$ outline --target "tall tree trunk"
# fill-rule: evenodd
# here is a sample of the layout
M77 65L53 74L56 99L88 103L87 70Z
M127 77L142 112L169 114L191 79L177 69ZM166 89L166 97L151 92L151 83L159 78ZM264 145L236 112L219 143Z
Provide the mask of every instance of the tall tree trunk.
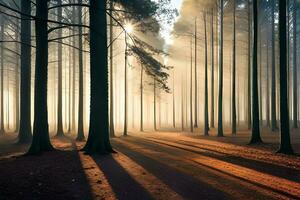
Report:
M214 106L214 13L212 8L211 19L211 118L210 125L213 129L214 127L214 111L215 113Z
M219 90L218 99L219 97L218 104L218 135L219 137L223 137L223 115L222 117L223 111L223 25L224 7L224 1L222 0L220 0L220 33L219 44L220 42L219 49L220 47L219 52Z
M272 2L272 14L271 12L272 18L272 32L271 30L272 38L272 66L271 91L271 130L274 131L277 129L276 109L276 72L275 53L275 18L274 14L275 10L275 1Z
M258 143L262 142L260 135L259 111L258 90L258 74L257 70L258 66L257 59L258 51L258 38L257 40L258 32L258 25L257 21L258 17L257 6L257 0L253 0L253 47L253 52L252 73L252 122L252 132L251 137L250 144Z
M173 122L172 120L173 124L173 128L176 128L176 118L175 114L176 116L175 107L175 71L174 73L175 69L173 69L173 81L172 79L173 83L173 87L172 100L172 111L173 119L172 117Z
M90 6L89 10L90 14L90 54L91 72L90 74L91 78L91 82L90 125L89 133L88 137L87 142L83 150L87 153L91 154L96 153L100 154L109 153L113 152L110 142L109 137L109 126L108 101L109 97L108 92L108 62L107 55L108 57L107 42L107 18L105 10L107 1L105 0L95 0L90 2Z
M50 140L49 135L48 115L47 104L47 90L48 68L48 39L47 30L48 8L48 1L42 0L36 0L36 17L35 21L36 49L35 79L34 112L34 117L33 134L32 143L29 149L28 154L36 154L43 151L48 151L53 150Z
M204 135L207 136L209 131L209 123L208 104L208 56L207 49L208 51L207 38L207 25L206 12L204 15L204 22L205 40L205 95L204 93L205 97L204 112Z
M76 123L76 119L75 121L76 116L75 109L75 105L76 101L75 101L76 83L76 55L76 50L77 49L73 48L72 52L73 54L72 58L73 58L72 79L72 112L72 126L71 130L72 132L75 131ZM77 19L76 18L76 10L74 5L72 11L73 20ZM77 37L73 37L72 44L75 47L77 45L76 41L78 40L74 39ZM74 28L72 31L73 36L74 35L76 34L76 33ZM73 1L76 2L75 0Z
M1 61L1 92L0 90L1 94L1 113L0 130L0 135L3 135L5 133L4 120L4 43L1 43ZM1 22L0 20L1 31L0 35L2 42L4 39L4 31L5 25L3 15L1 16L0 17Z
M20 127L18 137L18 143L28 143L32 140L31 119L31 22L28 16L21 15L21 75L20 108ZM21 12L27 15L31 14L31 0L21 0Z
M109 12L111 17L110 18L110 56L110 124L110 137L115 137L114 120L114 88L113 75L114 71L113 68L114 64L113 51L114 51L113 46L114 48L113 41L114 32L113 25L113 16L112 18L113 12L113 7L114 9L113 1L110 1L110 8Z
M294 43L293 46L293 70L294 68L293 75L293 126L294 128L298 128L298 123L297 112L298 108L297 99L297 93L298 87L297 80L297 4L296 0L294 0L293 11L293 39Z
M280 142L280 147L278 151L279 153L292 154L293 154L293 150L290 141L289 117L288 107L287 89L287 39L286 41L287 33L286 21L287 15L287 9L286 11L287 5L287 1L285 0L280 0L279 3L279 33L280 55L280 124L281 128L280 135L281 133Z
M269 41L267 41L267 51L266 55L267 53L267 59L266 57L267 63L267 67L266 72L267 70L266 78L267 76L266 81L266 115L267 127L270 127L270 98L269 94L270 96L269 85Z
M79 47L79 52L78 50L79 56L79 88L78 107L78 123L77 136L76 140L81 141L85 140L84 129L83 110L83 54L82 50L83 50L82 31L82 27L79 27L78 29L79 33L78 37ZM78 23L81 24L82 24L82 8L80 7L78 7ZM78 3L81 4L82 4L82 0L79 0Z
M181 128L183 132L184 130L184 126L185 128L184 121L184 93L185 95L184 86L184 80L182 75L181 86Z
M237 125L236 118L236 0L233 0L233 37L233 48L232 72L232 134L236 135L236 123Z
M157 114L156 103L157 105L156 98L156 81L154 77L153 92L153 97L154 101L153 103L154 107L154 111L153 115L154 119L153 117L154 123L154 131L157 131L157 120L156 118Z
M248 129L251 129L251 121L252 116L251 114L252 110L251 105L251 13L250 4L250 0L248 0L248 73L247 71L248 76L247 81L248 79L248 85L247 83L248 89L248 94L247 98L248 100L247 104L248 122Z
M127 100L128 96L127 92L128 94L127 77L127 65L128 59L127 61L128 57L127 52L128 54L127 50L128 46L127 48L127 33L125 30L125 63L124 80L124 128L123 135L126 136L127 136L128 132L127 128L128 123L127 119L128 121L128 105Z
M194 62L195 66L194 72L195 82L195 89L194 87L195 94L194 98L195 104L194 102L195 106L195 117L194 121L195 119L194 126L196 128L198 128L198 101L197 103L198 99L198 91L197 84L198 86L197 70L197 39L198 41L197 32L197 19L195 19L195 31L194 35L195 39L195 64Z
M60 137L64 136L63 126L62 113L62 42L61 38L59 41L58 39L57 55L58 61L58 93L57 98L58 103L57 110L57 131L56 136ZM62 7L58 7L57 12L57 19L60 23L62 20ZM58 29L58 36L60 39L62 36L62 29ZM63 1L59 0L57 2L58 5L61 5Z
M190 131L193 132L193 126L194 128L193 123L193 100L192 96L193 98L192 92L193 94L192 84L193 86L193 72L192 74L193 70L193 58L192 54L193 56L192 49L193 51L192 46L192 39L190 43L191 51L191 60L190 75Z
M16 60L15 71L15 122L16 120L15 126L15 130L17 134L19 132L20 118L20 82L20 69L19 71L20 65L20 59L18 59ZM21 28L17 27L16 34L16 41L20 41L20 29ZM19 43L16 42L15 45L16 51L19 51ZM17 19L16 23L19 24Z
M143 117L144 119L143 114L143 89L144 89L143 86L144 88L143 83L143 66L141 62L140 82L140 131L142 132L144 131L144 127L143 125L144 121Z
M260 59L259 64L259 71L260 69L259 74L260 78L259 79L259 105L260 105L259 107L260 111L259 109L260 117L260 124L261 126L263 125L263 121L262 104L262 100L263 96L262 85L263 82L262 81L263 78L262 73L263 72L262 67L263 69L262 62L262 35L260 31L259 42L259 61ZM260 28L261 30L261 27Z

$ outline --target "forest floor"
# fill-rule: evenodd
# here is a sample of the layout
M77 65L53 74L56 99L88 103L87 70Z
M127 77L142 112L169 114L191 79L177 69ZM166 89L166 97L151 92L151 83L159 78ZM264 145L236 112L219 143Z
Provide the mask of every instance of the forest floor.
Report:
M300 158L297 154L292 156L273 153L277 150L278 133L270 134L264 133L263 138L266 143L258 145L247 145L249 134L243 131L236 136L229 136L218 138L214 136L206 137L188 133L170 132L146 132L144 133L131 133L130 136L112 139L112 144L117 153L105 156L90 156L78 151L85 143L77 143L71 139L52 139L52 143L59 150L42 154L37 156L22 156L29 146L19 146L12 144L12 137L0 138L0 200L22 199L26 200L43 199L55 200L66 199L123 199L127 200L162 199L247 199L261 199L265 200L278 199L300 199ZM300 137L294 133L293 145L296 153L300 153Z

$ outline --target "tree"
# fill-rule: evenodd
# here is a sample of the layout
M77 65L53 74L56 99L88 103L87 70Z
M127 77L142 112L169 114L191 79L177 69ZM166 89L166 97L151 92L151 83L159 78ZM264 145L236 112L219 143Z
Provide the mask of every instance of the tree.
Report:
M294 128L298 128L298 122L297 112L298 108L297 99L297 94L298 86L297 88L298 83L297 74L298 70L297 69L297 31L297 4L296 0L294 0L293 11L293 70L294 68L293 75L293 126Z
M219 82L218 107L218 135L219 137L223 137L223 116L222 118L223 110L223 26L224 8L224 1L222 0L220 0L220 28L219 32L220 36L219 41L220 45L219 46Z
M233 48L232 69L232 134L236 134L236 0L233 0L233 46L232 44Z
M272 72L271 77L272 75L271 82L271 130L274 131L277 129L276 109L276 72L275 53L275 7L276 1L270 1L270 3L272 3L271 15L272 17L272 29L271 34L272 34L271 38L272 42Z
M153 113L153 118L154 116L153 120L154 126L154 131L157 131L157 122L156 115L157 117L156 111L157 113L157 109L156 107L157 103L155 102L157 102L156 98L157 100L156 87L156 81L154 78L153 87L153 107L154 105L153 110L154 108Z
M214 127L214 120L215 122L214 114L215 110L214 103L214 11L212 7L211 20L211 120L210 124L213 129Z
M20 127L18 137L18 143L26 143L30 142L32 138L31 121L31 22L29 17L27 16L31 14L31 0L21 0L21 12L27 15L21 15L21 86L20 109Z
M48 34L47 30L48 10L48 1L42 0L36 0L36 11L35 24L36 46L35 80L34 111L34 115L33 136L32 143L29 149L28 154L35 154L39 153L43 151L50 151L54 149L51 144L49 136L48 118L47 101L47 86L48 54Z
M251 107L251 15L250 0L248 0L248 68L247 72L248 76L247 81L248 79L247 87L248 85L247 91L248 89L248 94L247 101L248 99L247 106L248 111L247 109L248 116L247 114L248 120L248 129L251 129L251 114L252 110Z
M208 119L209 121L208 110L208 56L207 49L208 51L207 38L207 25L206 12L204 15L204 27L205 49L205 87L204 85L205 89L204 96L205 96L204 111L204 135L206 135L207 137L209 130L209 124Z
M192 103L193 99L192 100L193 93L193 88L192 90L193 86L192 88L193 82L192 83L193 79L193 62L192 49L193 51L192 46L192 39L190 43L191 53L191 60L190 75L190 130L192 133L194 129L193 128L193 101Z
M82 27L78 27L79 34L78 35L79 50L78 51L79 55L78 59L79 63L79 86L78 113L78 125L77 136L76 140L81 141L83 141L85 138L84 132L83 107L83 51L82 53L83 46L82 35L83 37L82 31ZM82 23L82 9L80 6L78 9L78 24L81 25ZM78 3L81 4L82 4L82 0L79 0Z
M279 41L280 49L279 47L280 55L280 128L281 126L280 135L281 133L280 142L280 147L277 153L293 154L293 150L290 141L289 118L288 108L287 79L287 39L286 41L287 33L287 26L286 28L287 20L287 4L286 6L287 2L286 0L280 0L279 3Z
M114 64L113 53L113 38L114 34L113 23L113 17L112 19L114 4L113 6L113 1L110 1L110 8L109 12L111 16L110 19L110 57L110 124L109 122L110 128L110 137L115 137L114 122L114 93L113 76L113 68Z
M96 153L100 154L104 154L113 152L110 142L109 137L108 101L108 62L107 57L108 53L107 46L107 33L106 26L107 28L106 4L106 0L95 0L90 2L89 12L90 14L90 54L91 84L90 115L90 125L88 138L85 146L83 149L86 153L91 154Z
M140 131L142 132L144 131L143 122L144 124L143 115L143 88L144 90L143 81L143 67L141 63L140 79Z
M127 129L128 123L128 91L128 85L127 87L128 81L127 79L128 75L127 63L128 61L128 51L127 34L128 34L125 29L125 60L124 77L124 128L123 135L126 136L128 135Z
M58 93L57 98L58 96L57 102L58 100L57 111L57 131L56 136L61 137L65 136L64 135L63 125L62 114L62 41L60 38L58 41L57 51L58 67ZM61 22L62 20L62 7L58 7L57 12L57 18L58 22ZM58 37L61 38L62 36L62 29L58 29ZM58 6L62 4L62 0L58 0L57 3Z
M195 117L194 121L195 119L194 126L196 128L198 128L198 87L197 89L198 84L198 80L197 75L198 77L197 70L197 42L198 38L197 33L197 18L195 18L195 28L194 26L195 30L194 36L195 44L195 59L194 57L195 61L195 67L194 71L195 83L194 89L195 91L194 98L195 98L194 102L195 108L194 107L195 111Z
M257 38L258 34L258 30L257 25L258 27L257 18L258 20L257 4L257 0L253 0L253 44L252 51L253 49L252 64L252 130L250 144L253 144L262 142L260 135L259 111L258 90L258 74L257 70L258 66L257 59L258 51L258 40Z
M3 135L5 133L4 120L4 48L4 43L1 43L1 92L0 90L1 94L1 113L0 130L0 135ZM4 38L4 31L5 25L3 15L2 15L0 19L1 33L1 39L3 42Z
M172 90L173 88L172 99L172 113L173 119L172 117L173 123L173 128L176 128L176 118L175 103L175 71L173 68L173 77L172 81L173 85Z

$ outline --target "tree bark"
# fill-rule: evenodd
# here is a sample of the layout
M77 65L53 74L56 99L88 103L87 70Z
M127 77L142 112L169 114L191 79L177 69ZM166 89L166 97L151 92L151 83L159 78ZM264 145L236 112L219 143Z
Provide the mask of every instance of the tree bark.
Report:
M214 120L215 122L214 115L215 111L214 106L214 15L213 10L212 8L211 19L211 118L210 125L213 129L214 127Z
M140 131L142 132L144 131L144 127L143 125L144 121L143 116L143 91L144 87L143 89L143 67L141 62L140 82Z
M195 43L195 64L194 62L195 66L194 71L195 84L194 88L195 94L194 98L195 104L194 102L195 107L194 110L195 108L195 112L194 127L197 128L198 128L198 101L197 103L198 99L198 90L197 85L198 87L197 69L197 39L198 41L197 32L197 19L195 19L195 31L194 35L195 39L194 37Z
M32 140L31 119L31 22L27 16L21 14L21 75L20 108L20 127L18 137L18 143L28 143ZM21 12L27 15L31 15L31 0L21 0Z
M236 123L237 125L236 118L236 0L233 0L233 6L234 4L233 13L233 50L232 70L232 134L235 135L236 133Z
M77 136L76 140L81 141L85 140L84 129L83 108L83 55L82 48L83 50L82 31L82 27L79 27L78 29L79 33L78 37L79 47L79 52L78 50L79 56L79 89L78 108L78 123ZM82 9L80 6L78 9L78 23L81 24L82 24ZM79 0L78 3L81 4L82 4L82 0Z
M274 14L275 10L275 1L272 2L272 14L271 12L272 18L272 32L271 30L272 38L272 66L271 91L271 130L274 131L277 129L277 125L276 110L276 72L275 53L275 18Z
M293 126L294 128L298 128L298 121L297 112L298 108L297 97L298 84L297 75L297 37L297 4L296 0L294 1L293 14L293 42L294 40L293 49L293 70L294 68L293 75Z
M58 103L57 110L57 131L56 136L61 137L65 136L64 135L63 127L62 112L62 43L61 45L62 40L58 40L57 54L58 62L58 93L57 98ZM60 7L58 7L57 12L57 18L58 22L61 22L62 20L62 8ZM62 36L62 29L58 29L58 37L61 38ZM58 5L61 5L63 1L59 0L57 2Z
M219 97L218 104L218 137L223 137L223 115L222 117L223 111L223 23L224 9L224 5L223 0L220 0L220 31L220 35L219 42L220 40L219 51L219 90L218 99Z
M1 43L1 61L1 92L1 113L0 130L0 135L3 135L5 133L4 120L4 43ZM1 31L0 35L2 42L4 39L4 31L5 25L4 21L3 16L0 16L0 21Z
M258 19L257 4L257 0L253 0L253 50L252 73L252 124L252 132L251 137L250 144L258 143L262 142L260 135L259 111L258 90L258 74L257 70L258 66L257 59L258 51L258 38L257 40L258 32L258 25L257 21Z
M127 33L125 30L125 66L124 70L125 68L124 75L124 128L123 135L126 136L127 136L128 132L127 134L128 128L127 129L128 121L128 105L127 101L128 97L127 95L128 91L126 90L128 90L127 81L127 65L128 59L127 61L128 57L127 52L128 54L127 50L128 46L127 48Z
M114 64L113 51L114 51L113 46L114 48L113 41L114 32L113 27L113 19L114 18L110 17L110 55L110 124L110 137L115 137L114 120L114 88L113 75L114 71L113 68ZM113 3L113 1L110 1L110 10L109 12L111 17L113 14L113 13L112 9L114 8Z
M107 17L105 12L107 0L95 0L90 2L90 6L89 10L90 14L90 54L91 74L90 72L91 80L91 84L90 127L87 142L83 150L89 154L105 154L113 152L110 142L109 137L109 130L108 101L109 97L108 92L108 62L107 55L108 57L107 42Z
M280 147L277 153L293 154L293 150L290 141L289 117L288 106L288 97L287 99L288 94L287 89L288 89L287 84L287 39L286 41L287 33L286 21L287 15L286 11L287 5L286 6L287 2L286 0L280 0L279 3L279 33L280 55L280 125L281 129L280 134L281 135L280 140Z
M204 113L204 135L207 136L208 136L209 132L209 122L208 105L208 56L207 49L208 51L207 38L207 25L206 12L204 15L204 23L205 47L205 94Z
M42 0L36 0L36 18L35 22L36 48L35 80L34 103L34 117L33 134L32 143L29 149L28 154L37 154L43 151L50 151L54 149L51 144L49 136L48 114L47 105L47 90L48 68L48 36L47 31L48 9L48 1Z
M251 124L252 117L251 114L252 110L251 105L251 22L251 13L250 4L250 0L248 0L248 73L247 71L248 76L247 81L248 79L248 85L247 83L248 89L248 96L247 100L248 100L247 104L248 122L248 129L251 129L252 122Z

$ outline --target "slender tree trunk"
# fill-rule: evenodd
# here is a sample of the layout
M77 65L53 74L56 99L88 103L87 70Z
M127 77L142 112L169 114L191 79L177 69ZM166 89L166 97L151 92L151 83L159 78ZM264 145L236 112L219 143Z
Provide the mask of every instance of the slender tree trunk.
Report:
M248 112L247 110L248 116L248 129L251 129L251 118L252 118L251 114L252 110L251 105L251 13L250 4L250 0L248 0L248 73L247 71L248 76L247 80L248 80L248 98L247 106Z
M87 153L91 154L95 153L102 154L109 153L113 152L110 142L109 137L109 126L108 101L109 97L108 92L108 62L107 55L108 57L107 42L107 17L105 12L107 0L95 0L90 2L90 6L89 10L90 14L90 52L91 74L90 72L91 80L91 99L90 108L91 106L90 115L90 126L87 142L83 150Z
M275 18L274 14L275 10L275 1L272 2L272 14L271 12L272 18L272 32L271 30L272 38L272 66L271 91L271 130L274 131L277 129L276 109L276 73L275 54Z
M84 129L83 108L83 54L82 50L83 50L82 31L82 27L79 27L78 29L79 33L78 37L79 47L79 52L78 50L79 56L78 60L79 62L79 87L78 106L78 123L77 136L76 140L81 141L85 140ZM81 24L82 24L82 8L80 7L78 7L78 23ZM82 0L79 0L78 3L81 4L82 4Z
M185 95L184 88L184 80L182 75L181 88L181 127L183 133L184 130L184 126L185 128L184 121L184 93Z
M219 52L219 92L218 99L219 97L218 104L218 135L219 137L223 137L223 115L222 117L223 111L223 23L224 9L224 5L223 0L220 0L220 36L219 41L220 39Z
M195 36L194 34L195 40L195 69L194 73L195 81L195 89L194 87L195 95L195 104L194 102L195 106L195 117L194 121L195 119L194 126L196 128L198 128L198 90L197 85L198 87L197 69L197 39L198 41L197 32L197 19L195 19Z
M298 128L298 123L297 112L298 108L297 97L298 84L297 77L297 39L297 4L296 0L294 0L293 11L293 42L294 40L293 49L293 88L293 126L294 128Z
M114 47L113 42L114 31L113 26L113 19L114 18L110 17L110 137L115 137L114 120L114 90L113 73L114 73L113 66L114 66L113 47ZM114 8L113 1L110 1L110 10L109 12L111 17L113 14L113 13L112 9Z
M144 88L143 83L143 67L141 62L140 82L140 103L141 101L140 107L141 105L140 110L140 131L142 132L144 131L143 122L144 124L143 113L143 105L144 107L143 103L144 99L143 101L143 88L144 90L143 86Z
M270 127L270 98L269 94L270 96L269 85L269 41L267 41L267 54L266 52L267 56L267 67L266 72L267 70L266 87L266 115L267 127Z
M193 72L192 74L193 70L193 58L192 54L193 56L192 49L193 51L192 46L192 39L190 44L191 48L191 60L190 75L190 130L192 133L194 129L192 128L194 127L193 124L193 100L192 96L193 98L192 92L193 94L192 84L193 86Z
M208 51L207 38L207 25L206 12L204 15L204 22L205 40L205 95L204 93L205 97L204 112L204 134L206 137L209 133L209 122L208 105L208 56L207 49Z
M253 83L252 90L252 124L253 122L252 128L252 132L251 137L250 144L258 143L262 142L260 135L259 111L258 90L258 75L257 71L258 65L257 60L258 50L257 46L258 40L257 41L258 31L258 25L257 20L258 16L257 7L257 0L253 0L253 48L252 77L252 85Z
M176 119L174 118L176 118L175 114L176 116L175 105L175 73L173 68L173 81L172 79L173 83L173 89L172 98L173 102L172 100L172 104L173 110L172 108L173 119L172 117L173 123L173 128L176 128Z
M259 65L260 69L259 67L260 72L259 73L260 76L259 81L260 79L259 84L259 93L260 91L259 99L259 103L260 105L259 107L260 111L259 109L260 117L260 125L263 126L263 121L262 104L263 93L262 88L263 83L262 80L263 79L262 72L263 72L262 67L263 69L262 62L262 34L260 34L259 39L259 46L260 44L259 51L259 57L260 61Z
M290 141L289 117L288 109L287 86L287 39L286 41L287 34L286 21L287 15L286 11L287 5L286 6L287 2L286 0L280 0L279 3L279 33L280 55L280 124L281 128L280 135L281 133L280 142L280 147L277 153L293 154L293 150Z
M72 116L72 125L71 130L73 133L76 129L76 118L75 105L76 101L75 101L76 83L76 55L76 50L74 47L72 51L73 54L72 59L73 59L72 78L72 112L71 110ZM73 20L76 19L76 10L74 5L72 11ZM77 37L73 37L72 44L75 47L77 43L75 42L78 40L74 39ZM75 29L73 29L72 34L74 35L76 34ZM74 1L75 3L75 0Z
M20 65L20 59L18 59L16 60L15 71L15 106L15 122L16 120L15 129L16 133L20 132L19 131L20 119L20 69L19 71ZM16 41L20 41L20 31L19 27L17 27L16 36ZM16 52L17 51L19 51L19 43L15 43ZM16 22L18 25L18 20Z
M128 135L128 129L127 131L128 127L127 129L128 121L127 122L128 118L128 106L127 108L128 104L127 101L128 96L127 92L128 94L127 77L127 64L128 60L126 59L128 59L127 50L128 52L127 48L128 50L127 43L127 33L125 30L125 63L124 80L124 128L123 135L126 136Z
M18 137L18 143L29 143L32 137L31 124L31 22L27 16L21 14L21 79L20 114L20 127ZM21 0L21 12L27 15L31 14L31 0Z
M213 129L214 127L214 120L215 122L214 115L214 111L215 113L214 106L214 13L212 8L211 19L211 119L210 124Z
M157 114L156 103L157 105L156 100L156 81L154 77L153 92L154 103L153 101L154 107L154 111L153 115L154 119L153 118L154 122L154 131L157 131L157 122L156 118Z
M48 39L47 30L48 8L48 1L42 0L36 0L36 18L35 22L36 48L36 56L35 79L34 112L34 117L33 134L32 143L29 149L28 154L35 154L39 153L43 151L48 151L53 150L50 140L49 135L48 115L47 104L47 95L48 63Z
M58 43L57 57L58 59L58 96L57 117L57 131L56 136L60 137L64 136L63 126L62 113L62 44L60 43ZM59 22L62 21L62 9L60 6L57 10L57 18ZM58 37L61 38L62 36L62 29L58 29ZM61 0L58 0L57 4L59 5L63 4ZM57 40L60 42L62 42L62 40Z
M0 130L0 135L3 135L5 133L4 120L4 43L1 43L1 61L1 92L1 113ZM3 16L0 16L0 20L1 31L0 35L2 42L4 39L4 31L5 25Z
M236 97L236 0L233 0L234 4L233 13L233 48L232 73L232 134L236 134Z

